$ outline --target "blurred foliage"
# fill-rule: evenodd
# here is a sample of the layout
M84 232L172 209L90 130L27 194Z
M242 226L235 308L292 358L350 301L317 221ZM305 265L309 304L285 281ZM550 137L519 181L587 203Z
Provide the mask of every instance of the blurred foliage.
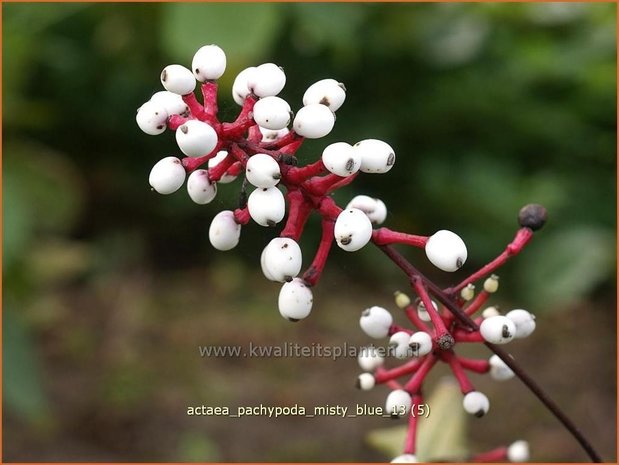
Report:
M616 258L616 4L561 3L507 4L191 3L159 4L43 4L3 3L3 138L4 400L8 410L28 420L36 410L45 416L46 378L40 374L36 336L49 333L63 336L44 350L67 354L72 363L87 360L100 350L99 325L123 328L121 342L130 338L150 304L147 281L153 273L174 282L173 274L192 269L209 270L201 282L231 299L253 275L260 249L275 232L249 224L238 249L224 256L211 250L206 233L213 214L236 203L239 185L225 185L211 206L195 206L182 191L166 198L151 193L146 179L155 160L178 152L171 134L150 138L139 131L134 120L136 108L159 88L158 72L168 63L188 64L199 45L217 42L225 48L230 66L221 81L220 112L228 121L238 110L229 93L236 71L269 60L285 67L289 84L282 94L297 109L306 86L319 79L332 76L346 83L348 94L333 133L320 141L307 141L299 154L302 161L314 161L327 143L376 137L389 141L398 154L396 168L384 176L360 176L356 184L335 196L343 204L358 192L382 198L391 209L387 226L426 235L444 227L458 232L469 246L469 272L497 254L513 236L518 209L528 201L547 205L551 220L531 246L502 272L502 298L536 311L556 310L597 295L614 296ZM97 392L111 405L135 408L150 392L143 383L156 377L156 366L142 367L132 351L106 359ZM382 290L405 285L377 251L365 250L354 255L334 251L332 269ZM220 456L211 442L189 430L174 438L175 461ZM278 328L274 320L262 318L273 303L245 298L243 316L263 327ZM442 284L449 278L431 269L420 251L410 251L411 258ZM317 245L320 227L311 221L303 240L305 251ZM75 292L87 292L108 303L109 315L95 311L91 301ZM164 324L155 317L143 326Z

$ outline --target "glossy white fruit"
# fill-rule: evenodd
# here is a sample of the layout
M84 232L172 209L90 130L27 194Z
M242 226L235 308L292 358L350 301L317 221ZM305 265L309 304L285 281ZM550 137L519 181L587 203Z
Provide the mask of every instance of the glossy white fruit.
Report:
M327 106L319 104L310 104L300 109L295 116L293 123L293 129L298 134L309 139L314 139L323 137L330 133L334 126L335 122L335 115Z
M271 240L264 250L263 269L267 278L276 281L282 282L291 280L299 274L302 266L302 252L297 242L290 238L282 238L278 237Z
M358 363L361 368L366 371L371 372L375 370L379 367L383 365L384 359L377 350L375 346L368 346L362 348L358 356Z
M488 398L482 393L478 391L473 391L466 394L463 399L463 404L464 410L468 413L477 417L481 417L485 415L488 411L490 406Z
M164 107L161 103L149 102L145 102L138 110L136 116L136 121L140 129L147 134L152 135L157 135L162 133L166 130L168 117L168 114Z
M211 183L208 177L208 170L200 169L191 173L187 181L187 190L190 197L194 202L201 205L210 203L215 197L217 193L217 187L216 183Z
M516 326L510 319L504 316L498 315L483 320L480 326L480 332L483 338L488 342L495 344L505 344L514 339L516 332Z
M521 309L514 309L509 312L504 316L511 320L512 320L516 327L515 334L515 338L526 338L535 331L536 325L535 318L532 314L525 310Z
M195 90L196 82L195 77L191 71L185 67L177 64L175 64L166 66L161 73L160 78L162 84L166 90L179 95L186 95L191 93Z
M507 459L511 462L516 462L516 463L529 461L530 457L529 446L528 442L520 440L513 443L508 447L507 454Z
M290 106L286 101L279 97L274 96L270 96L261 99L254 105L253 116L255 122L261 127L273 130L280 130L286 128L289 124L292 118L292 112Z
M197 80L203 82L207 80L215 80L220 78L225 72L227 62L225 53L218 45L207 45L200 48L193 57L192 64L192 70L194 75Z
M413 356L413 351L409 345L410 335L404 331L400 331L393 334L390 338L389 344L391 348L391 352L395 358L400 359L405 359Z
M458 270L465 262L467 258L467 250L466 246L460 237L451 231L445 230L440 230L431 236L427 242L425 248L426 255L432 264L444 271L452 272Z
M359 375L357 379L357 386L359 389L367 391L372 389L375 385L375 379L373 375L369 373L364 373L360 375Z
M307 286L301 278L294 278L293 280L284 284L280 291L278 302L279 311L282 316L290 321L296 322L307 317L311 312L313 301L313 297L311 289Z
M386 413L396 418L399 417L406 416L410 410L412 404L412 400L410 395L404 390L400 389L396 389L391 392L388 396L386 400Z
M199 157L209 154L216 147L218 139L215 130L209 124L196 120L189 120L177 128L176 133L176 140L179 147L184 154L191 157Z
M322 156L322 161L327 170L334 174L344 177L350 176L358 171L361 165L361 159L358 153L354 151L352 146L345 142L337 142L327 146L323 151Z
M339 247L347 251L355 251L360 249L366 245L370 240L372 236L372 225L370 220L364 212L355 208L350 208L343 211L339 214L334 227L334 236Z
M235 102L239 105L243 105L246 98L251 92L248 87L248 82L249 76L257 69L254 67L249 67L240 72L236 77L233 83L232 90L232 95Z
M390 145L383 141L375 139L367 139L356 143L353 147L360 157L361 161L360 171L367 173L376 173L380 174L388 172L393 166L395 162L395 153L393 149Z
M250 194L247 205L250 215L255 222L262 226L274 226L284 218L285 214L285 200L283 195L277 187L271 187L269 188L258 188Z
M346 207L346 209L352 208L356 208L363 211L374 225L380 225L386 220L387 214L387 209L385 204L379 199L364 195L358 195L351 200Z
M236 247L240 239L241 225L235 221L233 212L228 209L217 214L212 221L209 230L209 239L213 247L222 251L226 251Z
M279 183L281 177L281 173L279 165L270 155L264 154L255 154L248 159L246 166L246 176L249 183L258 188L267 188L272 187Z
M257 66L247 77L247 87L252 93L259 97L275 96L284 88L286 81L286 77L283 69L275 64L271 63L267 63Z
M153 103L164 107L168 115L168 116L175 115L181 115L189 112L189 108L180 95L167 91L158 91L151 97L150 101Z
M500 381L508 380L514 377L514 372L496 355L492 355L489 360L490 368L490 374L493 379Z
M323 79L309 86L303 97L303 104L306 106L312 104L321 104L326 106L333 112L338 110L344 102L346 97L346 91L343 84L333 79Z
M430 335L426 332L422 331L418 331L410 335L408 343L412 351L413 356L417 357L421 357L429 354L432 350L432 339Z
M181 187L184 182L186 174L185 170L180 160L175 157L171 156L162 159L155 164L151 170L149 177L149 183L154 190L161 194L167 195L176 191Z
M378 306L373 306L363 311L360 320L360 328L370 337L378 339L386 337L388 335L389 329L393 322L393 319L388 310Z

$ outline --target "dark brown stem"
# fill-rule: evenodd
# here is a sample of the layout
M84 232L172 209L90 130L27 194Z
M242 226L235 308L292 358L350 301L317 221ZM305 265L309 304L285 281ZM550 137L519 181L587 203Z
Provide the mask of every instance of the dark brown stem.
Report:
M515 374L564 426L569 431L582 447L593 462L601 463L602 459L580 430L560 408L506 351L496 345L485 342L487 347L506 363ZM446 294L435 284L427 278L418 270L403 256L391 246L387 245L377 246L406 274L409 279L417 278L422 280L430 292L464 325L474 330L479 330L478 325Z

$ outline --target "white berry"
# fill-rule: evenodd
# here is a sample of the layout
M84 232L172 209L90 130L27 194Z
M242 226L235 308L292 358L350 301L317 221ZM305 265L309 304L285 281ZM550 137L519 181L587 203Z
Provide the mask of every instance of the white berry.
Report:
M217 193L217 187L216 183L211 183L208 176L208 170L200 169L191 173L187 181L187 190L190 197L196 204L208 204L214 199Z
M244 102L247 96L251 93L248 87L248 79L251 74L255 71L256 67L249 67L240 72L236 77L233 84L232 89L232 95L235 102L239 105L243 105Z
M170 194L178 190L184 182L186 174L185 170L180 160L175 157L171 156L162 159L155 164L151 170L149 177L149 183L154 190L161 194Z
M159 91L152 95L150 100L151 102L164 107L168 115L168 116L175 115L180 115L188 113L189 109L187 105L183 100L181 96L168 91Z
M386 412L395 418L400 417L407 415L410 409L412 404L412 400L410 395L404 390L400 389L396 389L391 392L388 396L386 400Z
M351 200L346 207L346 209L355 208L362 210L368 217L373 224L378 225L382 224L386 220L387 214L387 209L385 204L380 199L374 198L364 195L358 195Z
M494 316L499 316L500 314L499 310L494 306L490 306L488 307L482 311L482 316L485 320Z
M193 73L186 67L176 64L166 66L161 73L160 79L162 84L166 90L179 95L186 95L191 93L194 91L196 83Z
M253 118L258 125L264 128L274 130L280 130L286 128L289 124L292 118L292 112L289 104L282 98L274 96L270 96L261 99L254 105L253 114Z
M166 130L167 124L168 114L164 107L161 103L149 102L145 102L138 110L136 116L136 121L141 130L147 134L152 135L157 135L162 133Z
M410 337L408 333L403 331L398 331L390 337L389 345L391 346L394 357L400 359L405 359L413 356L413 351L409 345L409 341Z
M508 380L514 377L514 373L497 354L491 356L489 360L490 368L490 374L493 379L500 381Z
M512 320L504 316L498 315L500 316L493 316L483 320L480 326L480 332L483 338L488 342L495 344L505 344L511 341L515 337L516 327Z
M264 264L263 268L266 278L275 281L283 282L291 280L299 274L302 266L302 255L301 250L297 242L290 238L282 238L278 237L271 240L264 250Z
M424 356L428 354L432 351L432 340L431 335L423 331L419 331L412 334L409 338L408 343L412 351L414 357L420 357Z
M301 278L294 278L293 280L284 284L280 291L278 302L279 311L282 316L290 321L295 322L307 317L310 313L312 308L313 298L312 291Z
M323 137L330 133L334 126L335 122L335 115L327 106L319 104L310 104L300 109L295 116L293 123L293 127L296 133L309 139L314 139Z
M364 373L360 375L359 375L357 379L357 386L359 389L367 391L372 389L375 385L375 379L373 375L369 373Z
M303 104L307 106L311 104L321 104L326 106L333 112L337 111L344 102L346 95L346 90L343 84L333 79L323 79L309 86L303 97Z
M488 411L490 405L487 396L482 393L478 391L473 391L466 394L463 399L463 404L464 410L468 413L477 417L481 417L485 415Z
M379 367L383 365L384 359L377 351L376 347L372 346L368 346L362 348L359 353L357 360L360 367L364 370L370 372L375 370Z
M283 137L289 133L289 129L285 128L278 130L273 130L261 127L259 127L262 134L262 142L271 142L275 141L280 138Z
M525 338L532 334L536 327L535 317L527 311L522 309L516 309L507 313L505 316L506 317L513 321L516 327L515 338Z
M402 455L395 457L392 461L391 459L391 463L419 463L417 458L415 455L411 454L402 454Z
M466 246L460 237L451 231L445 230L440 230L431 236L427 242L425 248L426 255L432 264L444 271L452 272L458 270L465 262L467 258L467 250Z
M395 153L392 147L385 142L375 139L367 139L356 143L353 147L359 155L361 159L360 171L367 173L386 173L392 168L395 162Z
M334 174L344 177L350 176L358 171L361 165L361 159L358 153L354 151L352 145L345 142L337 142L327 146L323 151L322 156L322 161L327 170Z
M255 154L248 159L246 166L246 176L249 183L258 188L267 188L275 186L281 180L281 174L279 165L274 158L266 154Z
M373 306L363 311L360 320L360 327L368 336L377 339L383 338L388 335L389 329L393 322L393 319L389 311L379 306Z
M213 150L217 144L218 139L215 130L209 124L196 120L189 120L177 128L176 135L176 140L179 147L184 154L191 157L198 157L209 154Z
M214 80L218 79L224 74L226 67L226 56L224 51L217 45L207 45L200 48L193 57L192 64L192 70L196 80L203 82L207 80Z
M249 196L247 205L250 215L255 222L262 226L273 226L280 222L285 217L285 200L283 195L277 187L272 187L268 188L259 188L253 191Z
M208 168L209 170L214 168L226 158L228 154L228 152L224 150L218 152L214 157L208 160ZM226 184L231 182L235 180L237 176L229 175L230 174L225 174L219 179L218 183L222 184Z
M521 440L516 441L509 446L507 452L507 459L511 462L527 462L530 457L529 446L528 442Z
M209 230L209 240L214 248L222 251L226 251L236 247L239 241L241 229L241 225L236 222L232 211L228 210L224 210L216 215L212 221Z
M351 208L342 211L338 216L334 228L334 236L339 247L349 252L358 250L365 246L370 240L372 236L372 225L370 220L364 212L355 208Z
M265 63L257 67L248 75L247 82L248 89L254 94L259 97L275 96L284 88L286 81L286 77L282 68L272 63Z

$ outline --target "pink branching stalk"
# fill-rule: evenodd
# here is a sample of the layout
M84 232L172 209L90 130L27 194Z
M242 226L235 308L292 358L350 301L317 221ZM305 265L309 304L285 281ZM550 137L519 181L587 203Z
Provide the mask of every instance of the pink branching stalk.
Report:
M390 349L404 364L387 370L382 365L382 357L366 350L358 360L366 372L359 377L358 386L365 390L382 383L391 390L386 406L393 416L408 416L408 432L401 456L394 461L415 462L418 415L414 414L422 403L424 382L437 362L449 366L462 391L464 410L478 417L488 412L489 400L473 386L466 372L489 373L498 380L518 376L566 426L595 462L601 459L577 428L506 352L496 346L530 334L536 326L532 314L519 309L500 316L494 307L483 308L498 286L498 279L493 273L521 251L546 221L546 210L538 205L527 205L519 213L520 226L513 240L498 257L451 288L442 289L425 277L392 246L423 248L430 262L443 271L454 272L461 268L468 256L464 241L451 231L441 230L427 237L376 226L384 222L388 212L382 200L357 195L345 208L338 206L330 194L352 183L360 173L379 174L388 172L395 164L395 151L385 142L370 138L352 145L342 141L326 147L317 161L300 167L296 155L305 138L320 138L331 132L335 122L335 112L345 100L345 86L329 78L310 85L303 98L303 106L294 117L288 103L277 95L287 81L283 70L270 62L241 72L235 80L232 94L241 109L234 122L219 122L217 80L225 71L225 53L214 44L200 48L194 57L191 70L175 64L164 68L160 79L167 91L159 92L139 109L136 119L142 131L154 135L173 130L184 158L166 157L155 164L148 179L154 191L170 195L182 186L186 177L189 197L198 204L212 202L219 186L244 176L238 209L221 211L212 221L208 237L215 248L228 251L238 244L242 227L253 221L264 227L274 227L286 218L282 231L264 249L261 259L262 271L269 280L282 282L278 305L281 315L292 322L308 317L313 307L312 290L324 272L333 244L351 253L373 242L405 274L416 298L414 302L403 293L396 293L396 302L413 328L395 325L389 311L375 306L364 311L360 321L362 329L372 338L390 337ZM323 231L310 264L303 272L300 240L311 215L319 216ZM529 453L524 442L517 443L472 457L471 461L526 460ZM496 354L488 360L471 360L456 354L457 343L484 343ZM202 103L195 96L196 79L201 82ZM475 283L483 279L483 290L475 295ZM247 197L246 191L249 185L255 188Z

